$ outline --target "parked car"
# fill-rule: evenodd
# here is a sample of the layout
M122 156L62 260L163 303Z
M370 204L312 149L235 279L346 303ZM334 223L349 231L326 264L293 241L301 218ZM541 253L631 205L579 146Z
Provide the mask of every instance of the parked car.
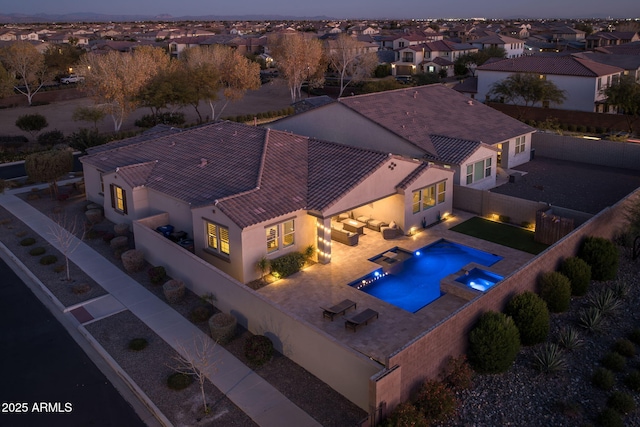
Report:
M75 74L70 74L69 76L61 78L60 81L63 84L79 83L84 81L84 77L83 76L79 76Z

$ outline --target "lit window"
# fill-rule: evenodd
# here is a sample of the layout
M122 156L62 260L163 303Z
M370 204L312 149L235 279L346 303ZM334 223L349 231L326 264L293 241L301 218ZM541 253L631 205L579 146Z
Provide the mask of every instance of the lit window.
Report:
M112 207L118 212L123 214L127 214L126 193L123 188L113 184L110 185Z
M206 221L207 245L207 249L214 251L214 252L228 256L230 253L230 244L229 229L214 223Z
M295 224L293 219L278 224L272 225L265 228L267 253L270 253L295 244Z
M412 210L413 214L418 213L422 210L426 210L432 207L445 202L446 185L446 181L443 181L423 188L412 193L412 203L413 205Z
M412 211L414 214L419 212L420 210L420 191L417 191L413 192L413 206Z
M276 251L279 249L278 236L278 226L272 226L266 228L266 233L267 251L268 253Z
M492 175L492 158L488 158L483 160L467 165L466 170L466 185L472 184L479 181Z
M290 220L283 223L282 228L283 226L283 247L285 247L293 245L295 240L294 220Z

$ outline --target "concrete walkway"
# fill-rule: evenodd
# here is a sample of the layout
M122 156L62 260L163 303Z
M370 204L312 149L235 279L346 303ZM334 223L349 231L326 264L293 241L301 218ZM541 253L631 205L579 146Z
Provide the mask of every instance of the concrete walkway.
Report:
M102 318L126 309L134 314L182 356L194 355L198 348L211 339L178 313L86 244L80 242L78 246L68 258L97 282L109 295L85 303L81 306L68 307L65 311L83 309L88 315L85 321ZM249 368L220 346L215 346L212 351L211 362L206 364L203 369L210 381L258 425L268 427L279 427L284 423L301 427L321 425ZM51 236L51 227L57 225L46 216L13 194L19 191L26 191L21 189L7 192L0 196L0 204L60 251L59 245ZM79 315L72 313L79 319Z

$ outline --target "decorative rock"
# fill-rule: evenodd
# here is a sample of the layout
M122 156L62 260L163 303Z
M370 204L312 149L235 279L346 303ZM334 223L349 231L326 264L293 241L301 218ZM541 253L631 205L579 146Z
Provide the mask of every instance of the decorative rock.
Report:
M217 313L210 318L208 322L212 338L217 342L222 344L230 342L236 334L237 322L236 318L233 315L224 313Z
M183 298L185 294L185 286L184 282L175 279L171 279L163 285L163 290L165 297L169 303L176 303L180 302Z
M85 212L85 215L87 219L90 223L95 224L101 222L103 219L102 209L90 209Z
M110 242L110 247L113 249L119 249L123 248L128 247L129 244L127 236L117 236L119 237L114 237Z
M117 236L127 236L129 232L129 224L125 223L119 223L121 224L116 224L114 227L114 231Z
M130 273L140 271L144 266L144 253L139 250L133 249L122 253L121 258L124 267L126 271Z

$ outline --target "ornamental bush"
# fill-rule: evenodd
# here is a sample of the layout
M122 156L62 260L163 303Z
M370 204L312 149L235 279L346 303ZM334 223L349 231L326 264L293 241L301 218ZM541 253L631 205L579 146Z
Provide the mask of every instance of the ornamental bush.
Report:
M591 271L592 279L600 281L611 280L615 278L618 268L618 249L611 241L604 238L591 236L585 238L582 243L579 251L578 256L590 265Z
M39 263L42 265L50 265L56 263L58 259L57 258L55 255L46 255L41 258L40 259Z
M582 296L587 293L591 279L591 267L583 259L576 257L570 257L563 261L560 267L560 272L570 280L571 286L571 293L575 296Z
M472 366L477 372L484 373L499 373L508 370L514 361L520 348L520 341L518 329L512 319L504 314L490 311L483 314L469 335L469 348L468 359Z
M612 408L606 408L598 415L597 420L599 426L606 427L624 427L624 422L620 413Z
M168 387L174 390L180 390L184 389L190 385L193 381L193 376L182 373L176 372L172 374L167 378L167 383Z
M148 346L148 342L146 339L142 338L134 338L129 342L128 347L130 350L135 351L140 351L144 349Z
M267 337L263 335L253 335L246 340L245 345L245 355L250 362L255 365L260 366L271 360L274 352L273 342Z
M419 410L412 404L408 402L403 402L394 409L385 422L385 427L406 427L410 426L415 427L428 427L429 424L420 410Z
M446 420L454 415L459 403L455 395L454 391L441 382L433 380L426 380L419 390L415 404L416 408L423 414L429 425Z
M46 249L43 247L36 247L29 250L29 254L33 256L37 256L42 255L46 252Z
M603 366L611 371L620 372L624 370L626 366L626 358L620 354L612 351L607 353L600 361Z
M627 393L619 391L615 391L609 397L607 401L607 406L617 411L622 414L626 414L636 409L636 405L633 397Z
M550 312L558 313L566 311L569 307L571 294L571 283L567 277L558 272L547 272L542 275L540 279L540 294L543 300L545 301Z
M29 237L21 240L19 244L22 246L30 246L34 244L35 244L36 240L34 238L30 237Z
M286 277L291 275L299 271L304 265L306 260L305 255L299 252L293 252L274 259L270 261L271 273L279 277Z
M634 343L627 339L618 339L614 344L612 348L613 350L623 356L628 357L633 357L636 353L636 349Z
M615 378L614 374L611 370L604 368L600 367L595 370L592 376L592 384L596 387L603 390L608 390L612 388L615 382Z
M536 344L545 341L548 335L550 326L549 312L546 303L536 294L528 291L513 297L509 302L504 313L511 317L518 329L521 343L526 346Z
M156 266L148 269L148 274L151 284L158 285L163 283L167 280L166 270L163 266Z
M465 356L463 355L456 358L450 356L446 363L443 373L443 382L455 391L465 390L472 386L474 373Z

